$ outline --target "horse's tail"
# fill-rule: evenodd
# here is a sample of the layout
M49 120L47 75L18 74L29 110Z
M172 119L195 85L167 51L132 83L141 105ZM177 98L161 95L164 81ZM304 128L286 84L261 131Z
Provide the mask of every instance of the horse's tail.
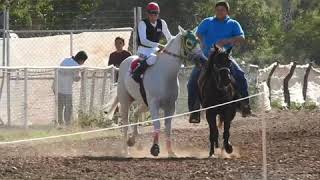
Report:
M117 93L117 88L113 88L110 93L110 99L107 104L106 104L104 108L105 118L109 120L112 120L117 107L118 107L119 103L119 101Z

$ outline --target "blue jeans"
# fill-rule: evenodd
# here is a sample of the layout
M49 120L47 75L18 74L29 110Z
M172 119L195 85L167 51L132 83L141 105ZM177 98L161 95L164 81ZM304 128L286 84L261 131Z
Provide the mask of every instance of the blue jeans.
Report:
M189 111L191 111L196 110L200 108L200 104L198 82L201 70L199 67L195 66L192 71L187 85L188 93L188 105ZM248 85L246 77L245 79L245 74L243 70L241 68L236 62L236 61L232 59L232 64L230 69L231 73L235 79L236 81L236 87L242 97L246 97L249 95L248 90ZM248 104L248 99L246 101Z

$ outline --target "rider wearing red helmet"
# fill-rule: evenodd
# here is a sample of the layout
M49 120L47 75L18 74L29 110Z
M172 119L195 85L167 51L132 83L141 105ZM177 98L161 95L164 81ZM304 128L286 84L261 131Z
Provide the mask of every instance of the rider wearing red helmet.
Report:
M137 40L138 44L138 48L137 53L141 60L138 67L133 71L132 77L135 81L140 82L141 80L141 76L149 66L154 64L157 58L148 58L160 49L165 47L158 42L163 34L168 42L172 36L165 21L159 18L160 8L158 4L154 2L151 2L147 5L146 10L147 14L147 18L139 22L138 27L138 38Z

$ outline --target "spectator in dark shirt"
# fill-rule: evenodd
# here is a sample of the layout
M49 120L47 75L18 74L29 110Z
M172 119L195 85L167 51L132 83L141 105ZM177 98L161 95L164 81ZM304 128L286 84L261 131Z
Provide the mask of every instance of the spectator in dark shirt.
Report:
M125 43L124 39L120 37L116 37L115 42L116 51L112 52L109 57L109 60L108 65L113 65L118 68L119 68L120 65L122 61L126 59L127 57L131 56L131 54L130 52L123 49Z

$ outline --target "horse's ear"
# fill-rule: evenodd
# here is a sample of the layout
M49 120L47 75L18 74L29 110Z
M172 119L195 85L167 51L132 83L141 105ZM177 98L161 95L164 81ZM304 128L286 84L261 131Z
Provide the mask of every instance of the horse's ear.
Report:
M186 30L185 30L179 25L178 27L179 31L182 35L186 34Z
M226 50L226 53L229 55L231 53L232 47L230 47L230 48Z

